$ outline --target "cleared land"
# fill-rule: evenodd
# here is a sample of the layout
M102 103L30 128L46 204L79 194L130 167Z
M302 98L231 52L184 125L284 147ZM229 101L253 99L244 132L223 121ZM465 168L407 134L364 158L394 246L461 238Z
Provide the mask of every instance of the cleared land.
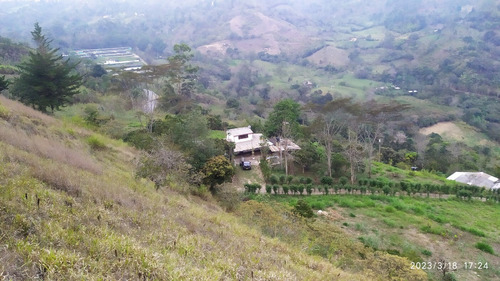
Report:
M118 48L111 48L91 49L87 49L75 50L73 54L81 58L86 58L90 59L95 60L96 63L101 65L106 68L111 69L117 69L115 68L130 70L142 67L147 64L138 56L134 53L130 47L122 47Z
M472 146L477 145L489 145L494 144L488 140L486 136L485 136L476 129L463 123L445 122L441 122L429 127L423 128L419 131L423 134L428 135L432 133L436 133L440 135L444 138L450 140L460 141Z

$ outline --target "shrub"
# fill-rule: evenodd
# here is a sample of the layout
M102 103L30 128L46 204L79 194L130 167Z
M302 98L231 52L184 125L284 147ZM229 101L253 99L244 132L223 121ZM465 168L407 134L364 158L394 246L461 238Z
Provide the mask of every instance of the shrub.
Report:
M379 246L380 242L380 241L377 237L373 236L368 236L364 237L362 236L357 239L360 241L366 246L364 247L369 247L375 250L377 250Z
M271 174L271 169L267 161L260 161L259 166L266 182L270 180Z
M0 118L5 119L7 119L9 116L9 110L1 104L0 105Z
M270 183L274 185L277 184L278 184L279 180L279 179L276 175L272 174L274 175L271 175L269 179Z
M475 245L476 248L480 250L493 255L494 253L492 246L484 242L477 242Z
M278 194L279 189L279 185L276 184L272 186L273 191L275 195Z
M311 195L313 191L313 187L312 184L308 184L306 187L306 191L308 195Z
M395 221L388 219L383 219L383 222L388 226L392 228L397 226L395 225L397 225Z
M286 180L286 176L285 175L281 175L279 178L279 182L282 186L284 184Z
M293 212L303 217L310 218L314 216L314 213L311 207L307 202L303 200L299 200L295 206Z
M270 185L266 185L266 192L267 194L271 194L272 190L272 186Z
M446 273L443 279L443 281L458 281L458 280L455 276L454 274L450 273Z
M325 176L320 179L321 184L329 186L333 184L333 179L330 177Z
M315 201L317 202L312 202L311 205L312 208L318 210L323 210L327 207L326 206L324 202Z
M348 181L348 180L345 176L341 176L343 177L340 177L339 182L342 186L346 185Z
M106 145L101 139L94 135L92 135L86 139L87 144L94 150L102 150L106 148Z
M282 185L283 193L288 195L289 191L289 186L287 185Z
M242 194L234 188L227 187L221 186L216 194L217 201L219 202L220 206L224 208L227 212L232 212L236 210L241 202ZM201 184L201 187L196 190L197 195L201 197L210 197L210 193L207 186Z
M422 249L422 254L429 257L432 256L432 252L428 250L424 249L423 251Z
M298 192L301 194L299 195L303 195L304 189L305 189L305 185L304 184L300 184L299 186L298 184Z
M391 206L386 206L385 209L386 212L391 213L395 212L395 208Z
M123 140L128 143L132 144L134 147L145 150L151 150L154 146L155 142L153 138L146 130L141 129L139 130L135 130L130 132L123 137Z

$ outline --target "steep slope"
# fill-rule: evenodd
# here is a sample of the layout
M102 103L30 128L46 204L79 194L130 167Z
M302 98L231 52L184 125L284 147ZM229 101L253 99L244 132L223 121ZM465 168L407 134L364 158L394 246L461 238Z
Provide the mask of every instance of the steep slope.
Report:
M104 138L84 129L76 128L0 96L0 276L12 280L31 280L36 278L81 280L114 279L198 280L237 279L296 280L327 280L333 275L345 280L362 280L363 277L347 273L318 258L306 255L275 240L265 238L258 232L240 223L233 215L223 212L217 205L182 193L189 187L180 185L170 187L179 191L165 190L155 191L151 184L134 178L131 162L137 152L123 144Z
M270 221L266 210L244 209L239 211L244 220L225 212L209 199L205 200L189 195L190 187L181 182L172 181L169 187L156 191L152 183L134 178L132 162L138 152L124 144L42 114L18 103L0 96L0 277L10 280L32 280L37 278L51 280L97 280L102 279L155 280L365 280L397 278L400 272L417 280L426 280L424 272L410 270L407 260L382 253L376 254L368 251L363 263L371 267L347 271L335 267L333 262L319 256L311 256L297 246L264 236L258 228L249 228L253 220ZM343 251L352 256L365 251L355 240L347 243ZM341 232L320 234L316 229L313 234L324 239L343 239L334 241L351 241ZM294 223L286 223L287 232L300 233L308 228L304 224L295 229ZM395 266L395 272L379 270L387 265ZM307 245L307 240L298 245Z

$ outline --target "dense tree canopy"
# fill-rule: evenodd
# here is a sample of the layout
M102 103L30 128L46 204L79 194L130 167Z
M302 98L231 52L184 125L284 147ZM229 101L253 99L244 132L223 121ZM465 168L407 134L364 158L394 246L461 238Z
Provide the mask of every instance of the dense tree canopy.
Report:
M19 65L20 76L14 82L12 92L20 101L45 113L49 109L52 111L56 110L70 102L70 97L78 93L78 90L82 82L81 76L74 72L76 64L69 63L69 59L64 61L62 55L57 54L58 50L50 47L51 40L47 39L42 32L42 28L36 22L34 30L31 33L37 47L35 51L30 52L28 60Z
M279 102L274 106L273 110L270 114L265 124L265 133L269 136L280 136L284 133L282 132L283 126L283 122L287 122L288 126L290 129L292 135L295 136L299 134L299 120L301 112L300 105L295 101L291 99L284 99Z
M204 176L203 181L206 184L210 186L210 190L213 192L216 185L226 182L231 180L234 173L234 168L226 157L220 155L212 158L208 160L202 170Z

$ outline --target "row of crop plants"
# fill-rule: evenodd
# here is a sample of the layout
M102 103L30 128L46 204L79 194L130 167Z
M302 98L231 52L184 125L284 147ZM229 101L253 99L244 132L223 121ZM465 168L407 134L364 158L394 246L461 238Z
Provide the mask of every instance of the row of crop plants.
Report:
M327 195L330 194L359 194L363 195L368 194L382 194L390 196L402 195L413 196L419 195L428 197L432 194L441 197L441 195L452 195L465 200L470 200L473 198L485 199L489 201L500 202L500 189L492 190L475 186L471 186L422 183L415 183L403 180L399 182L385 181L374 179L359 179L357 184L348 184L348 179L344 177L339 178L336 184L332 177L322 177L316 184L311 178L305 177L282 176L271 175L269 179L269 183L264 187L267 194L303 195L305 194L310 195L319 193ZM260 193L262 186L258 184L245 184L245 191L248 193Z

